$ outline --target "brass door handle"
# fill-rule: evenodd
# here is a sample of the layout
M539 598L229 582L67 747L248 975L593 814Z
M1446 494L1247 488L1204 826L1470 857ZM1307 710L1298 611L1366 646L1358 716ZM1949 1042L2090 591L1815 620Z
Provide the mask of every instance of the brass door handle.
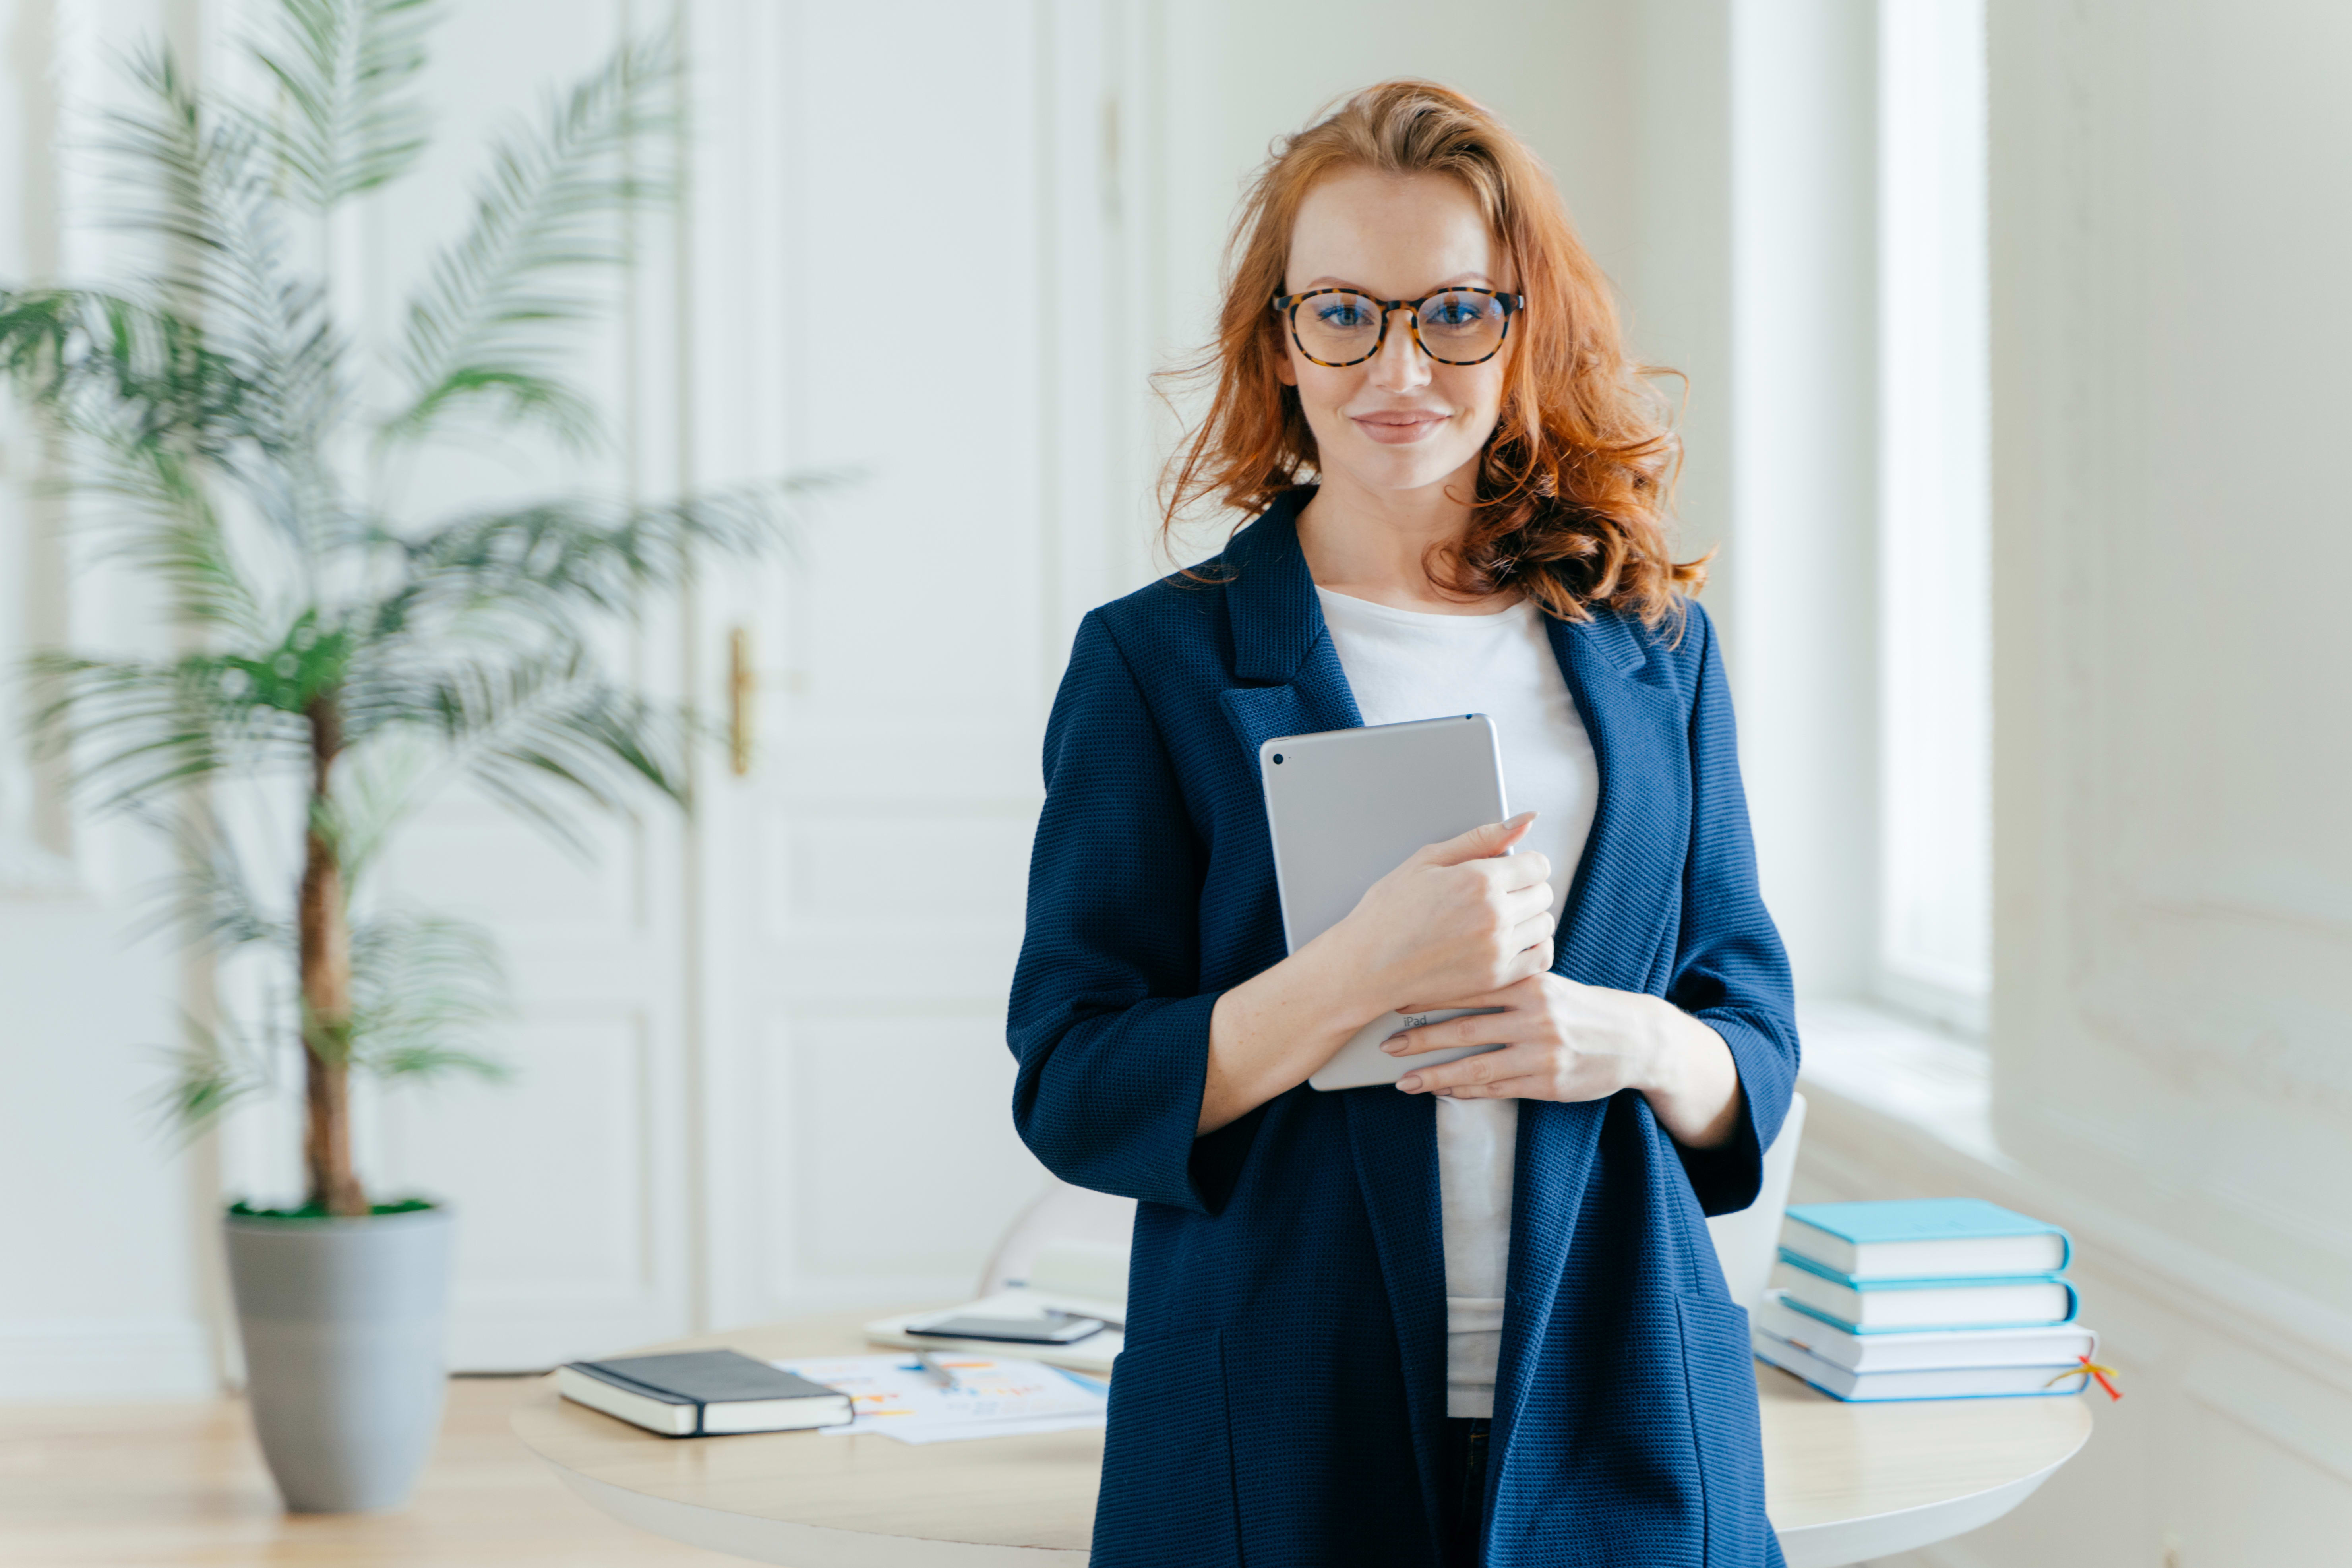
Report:
M729 751L730 770L735 776L741 777L749 773L752 759L754 712L758 684L750 633L747 628L739 625L730 630L729 644Z

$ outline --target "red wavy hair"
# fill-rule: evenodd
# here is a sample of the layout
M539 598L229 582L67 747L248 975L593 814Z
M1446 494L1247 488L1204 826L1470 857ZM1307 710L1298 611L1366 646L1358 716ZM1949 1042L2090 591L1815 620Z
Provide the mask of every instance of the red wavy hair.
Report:
M1675 563L1665 532L1679 446L1648 376L1662 374L1626 357L1608 281L1579 239L1549 174L1532 152L1483 107L1454 90L1427 81L1395 79L1360 90L1316 124L1279 143L1250 187L1228 247L1216 339L1197 361L1166 374L1215 384L1208 415L1173 455L1163 480L1163 541L1186 510L1205 498L1252 517L1317 467L1317 446L1296 392L1276 375L1286 351L1269 300L1285 291L1290 237L1305 195L1325 177L1352 168L1453 178L1475 197L1528 302L1514 323L1499 418L1481 457L1468 532L1424 563L1433 584L1469 597L1517 587L1555 616L1582 621L1595 605L1622 609L1654 626L1675 614L1678 597L1703 587L1708 558Z

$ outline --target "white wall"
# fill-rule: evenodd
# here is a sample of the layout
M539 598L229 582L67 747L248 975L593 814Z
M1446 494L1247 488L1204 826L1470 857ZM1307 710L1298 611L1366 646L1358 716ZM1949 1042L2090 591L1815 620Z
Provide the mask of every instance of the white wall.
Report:
M2289 1289L2352 1307L2352 897L2351 726L2352 628L2330 601L2352 566L2340 468L2352 343L2352 214L2312 183L2352 156L2352 109L2336 89L2352 58L2352 13L2336 5L2267 3L2093 6L2065 20L2018 4L1995 13L1993 188L2000 752L1999 1114L2003 1139L2087 1191Z
M2352 628L2333 603L2352 565L2340 472L2352 341L2352 216L2334 191L2352 153L2352 11L2316 0L2104 0L2071 6L1996 0L1990 11L1996 810L1992 1105L1998 1152L1963 1151L1923 1127L1816 1094L1800 1195L1829 1198L1975 1191L2073 1227L2084 1309L2126 1393L2120 1405L2094 1398L2098 1427L2086 1451L2008 1520L1917 1558L1953 1568L2051 1562L2100 1568L2255 1568L2341 1561L2352 1533L2352 829L2344 779L2352 774Z
M2352 1514L2352 830L2344 780L2352 775L2352 628L2328 600L2352 569L2339 459L2351 404L2340 369L2352 354L2352 214L2327 192L2352 155L2352 12L2312 0L2166 5L1996 5L1992 32L1997 740L1996 1122L2021 1162L2159 1236L2164 1249L2247 1300L2238 1333L2137 1344L2184 1402L2159 1450L2150 1526L2175 1530L2184 1563L2284 1562L2288 1541L2342 1542Z
M157 1134L151 1100L165 1079L161 1054L178 1041L179 966L167 943L132 939L162 863L135 831L83 818L66 805L57 768L33 766L15 738L24 716L14 669L31 647L70 633L95 641L152 647L152 619L135 591L59 536L74 503L37 493L45 457L36 435L11 414L0 415L0 658L11 673L0 689L0 1394L52 1397L193 1392L209 1385L213 1371L200 1314L205 1258L193 1241L189 1163ZM0 276L12 279L89 262L103 242L87 228L61 229L57 213L87 189L87 170L57 156L61 98L85 84L52 53L59 33L84 45L117 26L156 27L167 18L163 6L133 3L82 5L61 16L45 0L0 6Z

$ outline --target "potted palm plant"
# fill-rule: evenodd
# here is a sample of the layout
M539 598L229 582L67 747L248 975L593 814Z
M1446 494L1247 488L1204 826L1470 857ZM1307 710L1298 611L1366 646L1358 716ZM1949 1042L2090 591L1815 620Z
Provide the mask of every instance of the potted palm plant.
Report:
M449 1213L430 1202L373 1203L352 1160L353 1079L497 1072L478 1037L499 1005L494 948L480 930L372 899L368 880L399 826L439 787L460 779L564 840L585 843L577 813L684 798L688 720L614 678L596 654L601 631L681 580L697 554L758 552L779 536L794 483L647 504L573 494L419 520L397 513L393 479L439 441L511 426L592 443L592 410L560 377L559 335L598 311L586 274L624 263L629 213L666 195L639 143L669 129L678 70L663 41L633 41L494 148L468 223L426 268L389 342L373 346L338 315L316 257L336 211L411 172L427 141L418 92L435 8L427 0L278 0L249 47L256 94L196 92L163 50L133 63L139 106L111 117L111 146L137 187L126 219L152 234L160 264L129 286L0 290L0 374L56 437L59 472L170 601L176 639L167 658L54 652L36 659L37 731L67 752L96 806L135 813L169 830L180 850L179 927L228 961L277 978L253 1005L193 1030L169 1101L188 1126L280 1084L302 1098L307 1197L297 1208L230 1211L226 1235L257 1432L286 1501L299 1511L383 1507L404 1498L438 1426Z

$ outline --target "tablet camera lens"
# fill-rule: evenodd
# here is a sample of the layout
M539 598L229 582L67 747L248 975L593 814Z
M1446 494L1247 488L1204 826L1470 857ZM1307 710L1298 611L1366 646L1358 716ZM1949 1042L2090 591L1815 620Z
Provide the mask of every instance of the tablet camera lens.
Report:
M1284 759L1281 753L1276 753L1273 755L1272 760L1274 763L1278 764L1282 763Z

